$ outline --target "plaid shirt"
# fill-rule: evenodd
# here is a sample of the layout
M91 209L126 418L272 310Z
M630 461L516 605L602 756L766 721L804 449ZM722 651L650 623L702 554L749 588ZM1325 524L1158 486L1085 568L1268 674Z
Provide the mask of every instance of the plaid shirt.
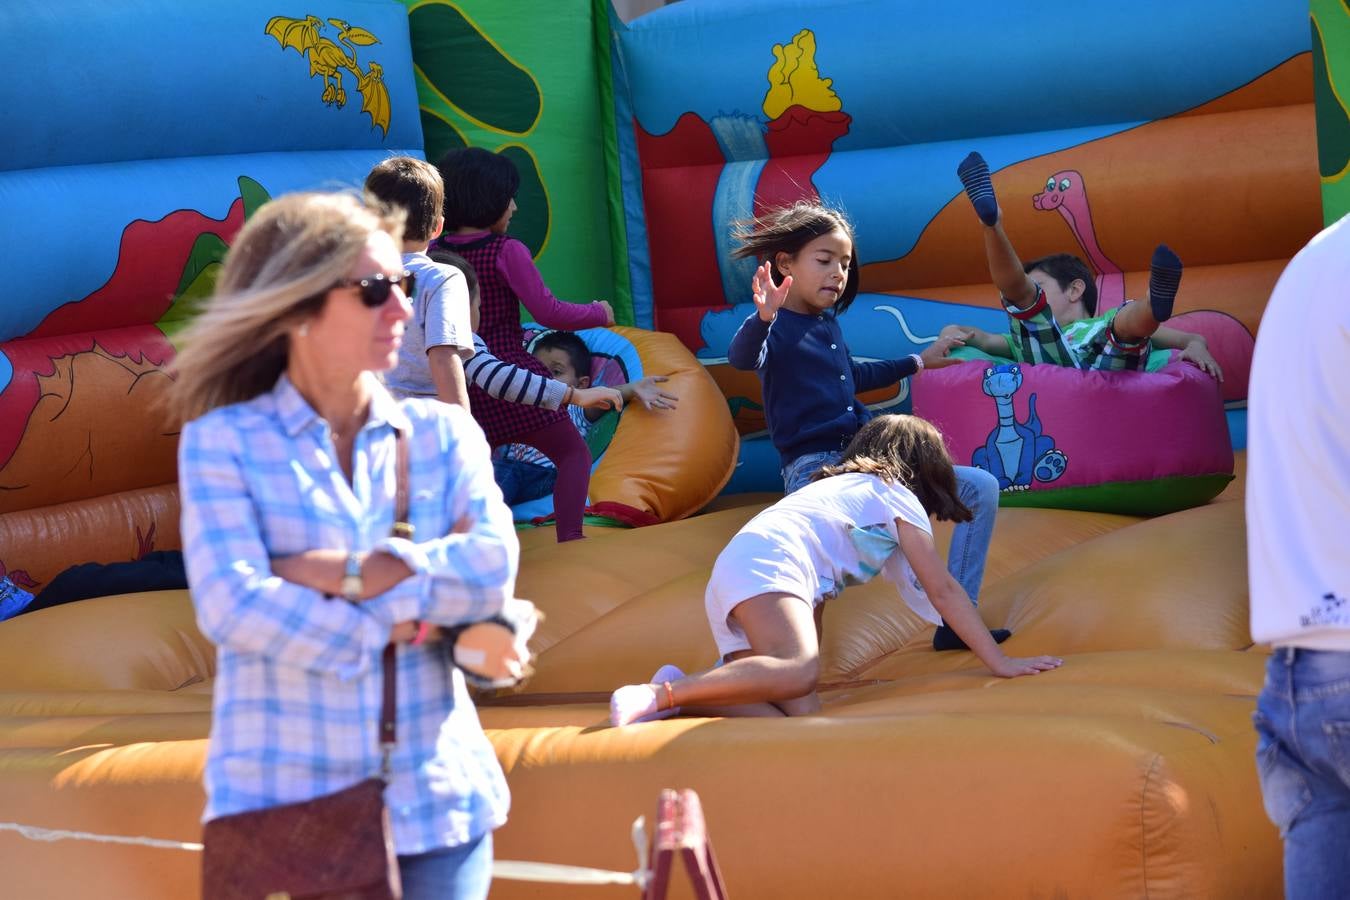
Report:
M283 374L272 391L251 400L217 409L184 426L179 453L183 538L187 568L200 627L218 649L212 728L205 773L208 800L203 819L313 798L341 789L379 772L377 725L381 691L380 654L394 623L418 618L446 626L489 617L512 595L519 553L511 517L493 480L486 444L471 418L456 407L425 400L394 401L373 377L369 419L356 437L350 486L336 464L329 427ZM504 823L509 801L502 771L482 730L458 669L448 666L439 648L402 646L398 654L398 720L393 779L386 791L398 853L409 854L465 843ZM357 606L273 576L268 560L318 548L384 550L400 557L415 573L390 591ZM394 515L396 428L410 436L410 515L418 542L389 537ZM447 534L463 516L474 523L467 533Z
M1070 368L1121 371L1154 370L1167 362L1170 357L1168 352L1151 353L1151 342L1147 340L1132 344L1119 342L1114 335L1110 324L1120 308L1111 310L1101 316L1080 320L1062 329L1051 312L1043 289L1038 288L1037 298L1028 309L1020 309L1002 297L1002 303L1009 316L1010 332L1007 336L1010 357L1020 362L1037 364L1046 363Z

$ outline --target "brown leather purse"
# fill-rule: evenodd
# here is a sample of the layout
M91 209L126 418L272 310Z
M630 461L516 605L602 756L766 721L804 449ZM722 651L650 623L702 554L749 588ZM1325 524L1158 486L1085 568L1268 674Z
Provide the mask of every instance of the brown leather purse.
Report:
M395 742L396 700L395 645L386 645L382 657L383 688L379 730L382 758L382 773L340 791L303 802L217 817L203 826L202 900L401 900L403 889L383 792L390 773L390 755ZM411 536L408 520L408 449L401 433L396 432L397 478L394 534Z

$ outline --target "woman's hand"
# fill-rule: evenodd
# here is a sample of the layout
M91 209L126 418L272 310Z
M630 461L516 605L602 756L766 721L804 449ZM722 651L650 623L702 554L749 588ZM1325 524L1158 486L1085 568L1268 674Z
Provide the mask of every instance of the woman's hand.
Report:
M455 665L462 669L471 682L481 687L507 687L515 685L526 677L530 658L528 645L538 626L540 614L531 602L517 598L506 600L498 620L480 622L454 630L458 634L451 649Z
M606 314L606 320L605 325L606 327L615 325L616 321L612 306L608 301L602 300L594 301L603 308Z
M771 322L786 299L793 280L790 275L784 277L782 283L775 286L772 279L772 264L766 260L756 271L752 281L752 296L760 319L765 322Z
M657 376L647 376L629 385L632 397L639 401L646 409L674 409L679 398L675 395L667 393L655 385L669 381L667 376L655 375Z
M479 679L501 686L514 684L525 677L525 670L530 660L529 652L517 635L503 625L493 622L482 622L468 627L460 633L453 647L453 653L455 664Z
M1016 658L1003 655L1001 659L995 661L989 667L995 676L1007 678L1030 675L1060 667L1064 663L1061 658L1049 656L1040 656L1025 658Z

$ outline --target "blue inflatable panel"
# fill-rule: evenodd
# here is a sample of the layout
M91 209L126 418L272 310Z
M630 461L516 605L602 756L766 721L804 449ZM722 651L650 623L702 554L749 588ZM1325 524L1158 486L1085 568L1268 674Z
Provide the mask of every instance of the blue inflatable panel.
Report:
M0 172L0 207L8 211L0 220L0 256L5 271L41 270L44 276L25 283L22 297L0 303L0 342L26 334L57 307L88 296L107 281L119 263L126 228L137 221L157 222L180 210L192 210L211 220L224 220L233 202L240 197L240 177L253 179L269 197L300 190L358 190L371 167L392 152L420 155L420 150L345 150L324 152L229 155ZM181 271L186 260L153 258L145 262ZM115 324L146 324L128 321Z
M1196 106L1245 83L1310 46L1306 3L1294 0L1203 0L1182 4L1161 0L1114 4L1051 0L1033 5L984 2L962 4L958 16L948 4L878 0L843 4L804 0L685 0L635 20L621 36L637 121L651 134L664 134L689 110L708 120L732 113L760 116L771 55L747 51L770 42L789 42L801 28L815 33L817 67L832 83L856 125L836 149L844 150L954 140L1157 119ZM1197 31L1224 52L1194 60Z
M0 94L9 124L0 138L0 170L158 158L259 152L422 146L405 5L393 0L330 0L320 6L324 18L311 15L313 6L243 0L226 3L185 3L180 0L139 0L135 3L100 0L8 0L0 6L0 49L12 72Z

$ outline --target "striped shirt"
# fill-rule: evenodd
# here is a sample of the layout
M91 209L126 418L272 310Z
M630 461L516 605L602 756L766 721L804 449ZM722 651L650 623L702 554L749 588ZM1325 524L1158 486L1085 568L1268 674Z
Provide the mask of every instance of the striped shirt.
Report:
M466 379L492 397L516 403L556 410L561 408L569 386L554 379L540 375L500 359L491 353L484 341L476 333L473 337L474 354L465 364Z
M381 692L380 654L394 623L418 618L446 626L491 616L513 592L519 550L510 515L493 480L487 445L472 419L460 408L425 400L394 401L372 375L370 415L355 440L350 485L338 467L329 427L283 374L270 393L212 411L184 427L178 452L185 559L199 626L218 649L212 727L205 776L208 799L203 819L305 800L339 790L379 772L377 724ZM386 792L397 852L408 855L469 842L504 822L509 802L505 781L457 670L447 664L441 648L403 646L398 653L398 729L392 780ZM273 576L269 559L322 548L393 553L415 573L390 591L357 606ZM388 537L395 513L395 428L409 435L411 540ZM472 524L467 533L448 533L463 518Z

